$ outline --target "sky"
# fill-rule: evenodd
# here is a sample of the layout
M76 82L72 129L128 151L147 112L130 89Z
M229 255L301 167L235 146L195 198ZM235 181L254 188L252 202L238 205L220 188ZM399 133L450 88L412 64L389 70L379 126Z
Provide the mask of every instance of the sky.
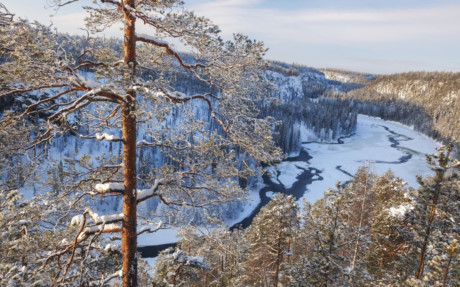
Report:
M256 40L263 41L268 49L267 59L299 64L317 68L334 68L381 74L397 73L411 71L460 71L460 0L287 0L185 0L187 8L210 19L220 27L224 39L231 39L233 33L243 33ZM84 12L81 8L81 3L89 4L92 0L81 0L56 12L51 8L44 8L53 0L0 0L10 11L23 18L53 25L63 32L82 34ZM108 36L119 34L115 28L107 32ZM143 34L150 32L141 28Z

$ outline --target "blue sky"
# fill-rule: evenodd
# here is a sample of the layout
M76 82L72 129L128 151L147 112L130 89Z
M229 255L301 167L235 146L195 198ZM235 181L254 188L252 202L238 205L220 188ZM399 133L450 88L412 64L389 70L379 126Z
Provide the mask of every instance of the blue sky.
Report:
M306 0L291 0L287 1L275 0L185 0L187 8L209 18L220 26L224 38L231 38L232 33L239 32L264 42L269 49L267 58L319 68L328 67L375 73L395 73L409 71L460 71L460 0L454 0ZM47 0L0 0L4 4L13 12L19 16L49 24L49 14L53 13L53 9L44 9ZM77 33L83 17L83 12L76 3L62 10L52 18L54 25L64 32ZM87 4L92 1L84 0Z

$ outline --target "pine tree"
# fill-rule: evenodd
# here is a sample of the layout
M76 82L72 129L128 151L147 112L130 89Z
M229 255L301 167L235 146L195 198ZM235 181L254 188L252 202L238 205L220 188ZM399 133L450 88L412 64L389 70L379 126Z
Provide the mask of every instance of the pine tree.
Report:
M397 284L404 281L406 277L414 271L409 267L413 265L410 254L413 235L411 231L412 208L413 210L412 201L406 196L407 190L406 184L401 178L395 178L391 171L387 171L386 173L376 179L371 191L375 194L375 206L373 218L371 218L369 231L371 243L366 254L366 269L375 276L375 283L384 285L393 284Z
M298 207L293 198L279 193L258 213L253 222L244 235L249 246L247 257L244 263L245 269L243 280L245 284L256 286L286 286L290 280L286 266L289 261L291 250L291 241L294 237L299 225Z
M297 275L298 279L302 278L308 284L312 286L352 286L362 280L366 280L358 266L353 269L350 268L353 258L353 252L356 240L362 240L361 245L365 246L367 241L362 239L362 235L360 230L349 223L351 208L353 204L352 195L349 190L342 188L340 181L334 189L329 189L325 193L323 197L312 205L305 205L306 210L303 220L304 221L301 233L297 242L301 249L300 255L302 259L297 262L305 264L296 270L302 270L302 274Z
M427 264L428 267L431 271L426 274L424 281L430 284L430 285L446 287L449 286L460 286L460 253L457 244L457 239L453 239L450 244L446 243L442 244L444 248L440 250L439 254L434 256Z
M452 147L443 147L438 148L438 155L427 155L427 161L431 168L435 173L434 177L420 178L418 179L420 185L415 196L416 205L415 208L416 217L415 228L417 232L417 242L419 246L415 279L422 279L424 273L425 265L430 256L430 250L436 249L436 245L441 245L447 239L449 234L458 234L459 223L458 206L460 195L459 183L460 177L459 173L460 167L460 162L449 157L452 149ZM433 246L430 249L429 245Z
M351 271L355 270L355 266L359 264L366 250L365 251L366 244L363 243L367 237L369 222L374 214L375 202L375 193L372 189L375 179L375 175L371 173L368 167L360 167L356 172L348 184L346 184L345 193L350 195L351 199L351 204L348 218L347 219L349 225L356 229L358 236L356 236L356 240L353 248L347 256L351 258Z
M199 286L200 278L198 271L200 269L209 269L208 265L204 262L202 257L196 257L188 256L184 251L179 248L172 249L171 247L161 252L157 259L154 272L154 286L160 287L161 286Z
M59 262L73 250L85 248L89 250L102 233L121 233L122 269L103 278L122 277L124 286L137 286L137 237L140 232L155 232L154 227L137 230L137 204L153 197L170 206L206 207L240 198L244 193L232 179L252 174L249 170L240 170L234 149L238 146L256 160L270 161L280 156L271 139L271 121L257 118L258 112L255 106L263 90L262 57L266 51L261 43L238 34L233 41L221 41L218 28L207 19L185 10L181 1L97 0L93 6L86 7L88 14L86 26L90 32L99 32L117 23L123 24L123 48L103 45L100 39L88 37L82 44L57 34L48 27L23 21L2 21L0 36L1 57L0 74L0 99L12 98L18 103L15 112L5 115L1 121L2 126L9 126L20 120L37 124L36 133L28 133L30 140L23 143L32 157L45 154L48 143L57 137L72 135L84 140L109 142L122 147L121 161L116 162L116 157L102 157L99 166L89 154L76 159L72 169L75 173L67 173L66 183L75 180L72 185L59 184L76 201L86 197L103 196L122 197L123 213L100 216L91 210L87 210L74 220L80 224L72 246L56 252L52 258ZM167 161L163 161L142 183L149 188L139 189L137 149L158 147ZM186 95L175 89L164 75L168 71L178 71L191 77L207 88L201 93ZM201 114L208 113L216 128L211 132L205 123L192 112L175 128L164 128L172 116L171 110L192 111L199 107ZM177 39L194 54L188 62L165 39ZM147 134L148 141L137 141L138 122L148 122L157 127ZM67 267L60 265L62 269L56 274L58 283L76 280ZM149 36L136 32L136 24L139 20L151 29ZM47 1L56 6L75 5L80 1ZM76 54L68 52L67 45L80 52Z

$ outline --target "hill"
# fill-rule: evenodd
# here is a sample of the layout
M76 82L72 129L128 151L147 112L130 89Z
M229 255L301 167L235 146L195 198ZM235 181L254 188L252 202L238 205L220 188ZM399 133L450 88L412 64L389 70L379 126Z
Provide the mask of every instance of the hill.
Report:
M450 141L458 145L460 141L460 73L438 72L411 72L399 74L377 76L376 80L359 89L341 93L339 97L355 101L354 107L361 113L397 121L410 126L438 140L446 142Z

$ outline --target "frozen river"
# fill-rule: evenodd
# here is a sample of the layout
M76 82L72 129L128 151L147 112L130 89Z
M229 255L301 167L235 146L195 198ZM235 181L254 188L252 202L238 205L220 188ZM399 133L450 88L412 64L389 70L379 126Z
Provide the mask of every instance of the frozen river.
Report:
M304 142L300 154L291 156L273 168L269 169L270 175L263 175L263 184L260 189L251 191L251 200L246 205L245 211L241 214L240 219L228 222L229 226L241 225L243 227L247 227L263 205L267 204L274 193L279 192L293 195L301 206L304 198L310 202L318 200L328 187L334 187L337 181L347 182L360 166L367 166L377 174L382 174L391 168L395 175L402 178L411 186L417 187L416 175L424 176L431 174L430 170L425 160L425 155L435 153L438 144L430 138L398 123L383 120L376 118L360 115L356 132L350 136L339 140L340 143L326 143ZM145 245L171 243L177 240L173 231L167 231L167 233L153 235L157 238L140 238L141 251L148 257L157 252L156 247Z

